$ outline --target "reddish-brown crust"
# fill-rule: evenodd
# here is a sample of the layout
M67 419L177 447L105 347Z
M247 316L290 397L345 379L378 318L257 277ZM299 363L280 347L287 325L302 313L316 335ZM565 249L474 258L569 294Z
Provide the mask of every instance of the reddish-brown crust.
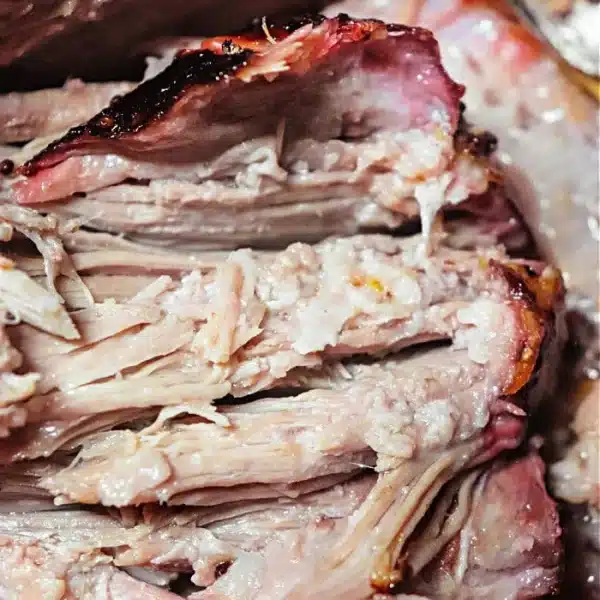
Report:
M319 26L327 20L321 15L305 15L282 22L257 19L249 31L234 37L219 37L204 41L202 49L182 51L169 67L152 79L144 82L126 95L115 98L111 104L85 124L73 128L62 137L51 144L17 170L17 174L31 176L43 169L51 167L63 160L67 152L80 142L96 138L111 140L134 134L163 118L193 86L221 85L260 55L260 51L276 41L281 41L298 29L307 25ZM389 25L374 19L363 20L353 19L347 15L341 14L328 22L333 23L341 44L359 42L390 33L421 45L431 56L441 61L438 45L432 33L421 28L398 25ZM444 73L457 103L464 92L463 86L455 83Z
M559 273L555 270L538 272L529 266L517 263L502 263L492 260L489 265L493 275L500 277L508 284L510 300L518 316L520 341L515 358L515 366L511 382L504 388L503 393L507 395L513 395L520 391L531 379L537 367L541 349L548 335L552 335L554 331L556 313L560 310L564 301L564 286Z
M466 106L462 101L460 104L460 116L455 136L455 147L458 152L462 152L470 154L474 156L489 157L496 150L498 141L496 136L488 131L473 127L464 117Z

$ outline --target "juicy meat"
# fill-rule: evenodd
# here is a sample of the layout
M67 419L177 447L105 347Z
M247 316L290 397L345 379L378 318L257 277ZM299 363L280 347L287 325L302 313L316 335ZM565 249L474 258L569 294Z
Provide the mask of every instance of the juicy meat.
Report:
M562 269L568 286L575 293L589 295L597 309L600 268L598 250L599 193L597 183L599 156L597 137L597 105L564 76L557 64L543 53L538 43L524 32L522 28L490 9L478 8L467 10L447 27L443 26L434 2L429 14L425 13L418 22L433 27L440 42L446 65L452 75L467 86L467 116L477 125L498 132L500 150L497 155L501 163L510 194L530 227L542 255ZM490 23L491 30L484 35L477 23ZM471 35L464 35L465 28L469 28Z
M418 354L408 359L391 359L382 366L351 366L326 378L314 371L324 360L407 345L406 324L396 316L388 333L378 340L376 333L383 334L381 315L376 330L370 330L369 319L356 321L353 329L341 330L339 341L298 338L284 357L268 361L269 369L257 380L258 370L238 361L248 351L250 356L264 356L263 343L267 349L290 346L284 339L274 346L279 326L270 330L275 337L258 339L246 350L241 350L232 366L239 368L226 387L212 376L207 387L206 367L202 370L204 387L194 386L195 403L183 405L165 401L177 381L185 383L180 360L174 361L176 372L169 374L169 363L159 361L166 387L160 392L160 369L155 377L147 366L139 373L147 383L143 389L154 389L158 402L166 405L155 424L141 432L121 430L94 437L84 448L77 465L46 480L49 489L74 501L125 504L166 499L202 487L285 483L354 470L357 464L372 463L373 451L379 455L378 467L394 465L417 452L430 452L439 445L474 436L487 422L502 396L511 396L530 381L527 396L535 396L535 382L546 384L540 370L533 375L543 340L553 338L557 324L553 310L560 310L560 293L550 273L536 279L521 267L502 267L492 287L484 287L482 297L448 306L433 306L434 314L454 315L438 332L414 337L410 343L449 336L454 346ZM100 402L93 400L95 388L106 390L101 404L108 409L107 399L122 403L115 391L123 387L127 405L148 406L147 397L135 398L140 376L76 389L85 382L71 379L73 390L47 410L56 415L87 412ZM229 390L237 395L274 385L310 390L295 397L256 400L246 405L214 408L208 402ZM360 239L327 242L321 248L345 248L343 265L351 268L348 252ZM431 432L432 422L424 415L422 428L419 414L427 415L441 398L444 417ZM394 434L386 429L389 422L406 423L408 428ZM317 305L303 312L302 324L310 323L309 315L326 297L317 295ZM288 295L291 290L280 275L277 288ZM179 414L198 415L191 422L177 420ZM288 312L284 321L288 337L293 320ZM401 289L379 281L375 288ZM343 313L340 300L327 301ZM323 332L323 319L311 331ZM394 245L400 243L384 238L371 238ZM214 352L219 346L204 346L204 352ZM326 350L317 361L317 347ZM422 315L417 320L427 324L428 316ZM458 403L456 410L448 407L453 401ZM218 454L220 462L207 459ZM494 263L491 274L501 266ZM144 475L131 478L134 471ZM251 379L239 381L242 374Z
M417 579L408 583L409 588L431 598L453 598L502 600L534 598L555 592L557 588L561 555L559 518L555 503L548 496L544 483L544 464L536 454L491 470L473 489L469 513L459 534L450 540L444 549L419 575Z
M18 374L14 373L22 365L22 355L12 346L6 330L10 321L8 311L3 305L0 309L0 438L8 437L12 430L21 427L26 423L28 416L29 401L34 394L39 375L35 373ZM0 302L3 300L0 292Z
M55 548L47 549L37 543L14 543L10 540L2 539L0 543L0 557L5 568L0 576L0 591L4 597L22 600L95 600L102 598L110 600L175 600L180 597L169 592L135 579L126 573L111 566L105 566L103 556L90 557L78 564L78 553L65 548L59 553Z
M60 89L51 89L25 93L14 92L0 97L0 143L29 141L34 138L64 133L67 129L86 121L109 104L113 97L130 91L134 84L123 82L100 84L84 83L79 80L70 80Z
M215 580L215 568L220 564L244 558L245 553L261 551L280 530L296 530L315 521L346 518L360 506L374 483L375 477L365 476L340 485L333 485L327 490L292 499L263 502L227 503L210 509L168 509L149 505L139 509L123 510L117 515L104 512L72 509L48 513L36 511L24 511L0 516L0 534L18 542L52 539L50 545L55 553L62 547L76 548L80 554L90 556L103 552L111 563L121 568L141 567L166 572L193 572L193 582L200 585L211 585Z
M431 29L439 42L445 68L455 80L465 84L466 117L476 126L493 131L498 137L499 150L495 155L512 200L516 203L530 229L543 256L561 269L569 288L592 299L592 310L597 311L600 267L598 249L599 189L597 184L599 159L597 103L585 93L545 51L538 39L534 37L506 11L505 3L434 0L380 0L371 2L347 0L332 4L328 14L336 14L341 10L353 14L418 25ZM600 16L600 8L593 4L587 10ZM588 3L583 0L572 3L582 7Z
M80 217L93 228L127 234L153 244L196 244L255 241L260 233L264 240L295 237L284 229L292 207L300 220L293 233L315 230L311 238L369 227L396 227L421 214L424 233L429 234L438 209L486 190L488 182L488 155L494 148L493 138L482 144L475 143L461 118L459 101L463 91L442 69L436 42L428 31L369 20L356 21L344 16L328 19L317 16L300 18L279 25L268 22L243 35L205 40L202 50L183 50L166 70L142 84L20 166L5 192L14 202L33 204L53 202L43 208ZM237 210L242 218L231 221Z
M14 328L14 341L27 358L28 367L41 375L36 399L43 407L28 429L2 447L3 461L49 454L59 441L80 437L78 431L100 423L94 415L105 413L105 423L122 421L123 411L165 408L161 421L182 412L196 412L210 420L216 417L210 402L231 394L237 397L288 384L288 376L299 368L320 368L325 362L362 354L381 354L430 340L454 339L457 345L468 343L472 359L485 364L490 358L484 328L480 340L469 333L480 316L493 324L504 318L503 329L513 334L516 388L529 379L545 335L554 331L553 313L560 310L560 283L554 271L533 264L530 276L521 265L508 263L500 251L466 252L439 247L437 254L424 262L419 256L419 237L403 239L372 236L327 241L315 247L297 244L280 253L235 252L226 259L201 261L170 254L143 255L122 251L83 253L72 257L87 286L115 294L124 289L118 302L105 300L69 314L81 333L81 341L61 341L26 324ZM33 263L22 263L34 273ZM99 277L102 284L89 285ZM328 307L337 306L334 316Z
M508 356L498 364L501 373L490 373L469 358L466 350L439 350L409 359L349 370L349 380L337 378L316 382L316 387L295 397L256 400L246 405L221 408L216 423L175 423L137 433L133 431L115 431L95 436L84 444L78 464L49 478L44 485L54 493L71 501L122 506L171 498L198 488L262 483L275 485L354 470L357 464L373 464L373 451L379 454L378 469L388 469L416 455L438 452L448 444L470 438L486 424L498 396L494 391L511 385L513 373ZM432 412L439 416L434 422L430 421ZM508 349L498 350L506 357Z
M91 574L105 568L116 578L115 566L139 575L149 567L156 575L192 571L194 584L208 587L192 596L198 599L220 598L245 600L324 597L362 600L372 596L375 572L345 571L339 566L335 571L348 578L341 589L332 580L319 597L310 589L323 573L322 566L333 559L332 552L354 526L353 522L376 487L376 476L366 475L328 490L294 500L223 505L204 509L160 509L152 505L112 515L84 510L14 513L0 517L0 531L5 541L4 553L14 555L17 548L41 570L49 591L63 580L79 599L76 583L92 565ZM419 534L407 545L405 560L420 574L398 580L397 592L425 594L430 599L449 597L503 599L532 597L554 590L560 553L558 520L555 507L543 487L543 468L538 457L532 456L510 465L497 464L458 478L440 490L436 506L449 507L455 497L454 509L425 514L425 536ZM3 570L2 584L11 591L27 571L33 574L33 563L25 560L18 570ZM373 541L383 541L385 529L392 525L397 505L393 502L374 530ZM513 515L505 543L495 534L499 516ZM63 598L49 595L38 598Z

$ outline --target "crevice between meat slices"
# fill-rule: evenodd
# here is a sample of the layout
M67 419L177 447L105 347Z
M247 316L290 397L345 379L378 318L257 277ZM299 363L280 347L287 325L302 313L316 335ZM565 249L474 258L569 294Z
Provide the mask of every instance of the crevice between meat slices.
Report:
M283 25L254 30L240 36L208 39L201 50L183 50L168 68L116 101L82 126L75 128L17 169L18 176L5 191L14 202L29 204L50 203L39 208L78 217L91 228L125 234L148 243L188 245L277 241L286 243L304 233L313 241L328 234L355 233L359 228L396 227L420 214L426 238L439 208L485 191L489 177L488 155L495 146L492 136L470 135L461 117L462 87L450 80L441 66L437 44L426 30L340 16L332 19L318 17L297 19Z
M364 475L346 483L295 500L225 504L217 507L172 509L153 506L123 510L111 516L105 512L73 509L51 513L28 511L0 516L0 533L4 541L3 555L22 549L29 558L46 556L36 564L48 584L64 579L68 587L76 575L116 566L147 577L140 569L161 574L167 586L170 573L192 572L195 584L208 587L192 596L198 600L280 600L284 598L310 598L301 587L318 574L321 562L351 527L357 512L377 480L374 475ZM532 455L508 465L500 463L463 475L440 490L436 511L426 515L423 523L432 536L409 541L405 562L420 555L424 568L436 576L424 578L416 574L400 583L397 598L419 591L432 600L460 591L458 598L477 597L500 600L508 591L521 598L534 589L551 592L557 580L557 566L560 555L558 519L554 503L548 498L543 485L543 466L538 456ZM359 571L339 573L348 579L341 590L334 584L322 591L327 599L362 600L372 597L373 590L365 586ZM20 570L4 570L1 583L9 590L19 582ZM508 542L500 546L496 530L499 514L510 533ZM386 513L386 518L396 519L395 504ZM382 521L377 529L384 532L388 522ZM446 513L457 493L454 509ZM45 600L56 596L40 596Z
M31 419L31 427L2 447L3 460L34 458L49 452L43 449L43 428L51 423L55 434L47 443L54 449L58 438L72 439L68 428L94 423L92 416L110 412L120 421L120 410L167 408L161 420L172 419L180 412L194 413L210 420L218 416L209 403L230 394L239 397L286 384L286 377L298 368L320 368L325 362L363 354L383 354L432 339L453 339L458 347L467 344L474 360L484 363L490 359L484 339L468 338L473 319L493 319L514 305L519 328L533 336L518 352L523 352L523 381L527 380L538 355L541 332L535 298L528 286L559 295L560 282L551 270L532 275L529 283L504 259L501 251L467 252L442 248L426 262L418 257L419 238L397 239L374 236L332 240L314 247L297 244L278 254L237 252L216 263L171 255L144 256L125 252L100 252L73 256L73 263L85 278L86 270L109 274L127 272L129 276L118 275L135 286L138 271L153 274L154 279L141 279L148 285L120 303L105 302L70 314L83 336L78 342L61 341L26 324L11 328L13 343L25 354L27 367L41 376L36 399L44 409ZM550 299L543 310L552 310L554 300ZM38 440L27 453L32 439Z

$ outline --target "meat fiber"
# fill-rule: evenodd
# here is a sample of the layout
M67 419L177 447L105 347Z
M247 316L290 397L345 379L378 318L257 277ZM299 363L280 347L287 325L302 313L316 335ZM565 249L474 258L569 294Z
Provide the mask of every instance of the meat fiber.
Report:
M14 561L15 552L20 552L19 570L4 570L1 583L9 593L37 569L40 585L43 580L47 587L35 597L44 600L65 598L56 589L74 592L74 583L86 573L108 572L133 586L135 582L114 567L169 588L172 574L192 572L195 585L207 588L192 597L249 600L312 597L307 585L318 577L321 566L347 530L375 482L375 476L366 475L331 489L294 500L226 505L208 509L158 509L153 506L114 515L83 510L14 513L0 517L0 531L4 542L2 553ZM549 593L555 585L559 555L557 513L544 488L539 458L532 456L507 466L500 464L460 477L442 489L434 511L425 515L425 530L410 539L404 561L412 567L396 582L395 597L409 598L416 591L430 599L445 598L451 590L456 598L526 598L532 590ZM364 599L373 594L356 573L350 573L349 591L339 592L337 586L326 588L323 598ZM496 536L497 515L518 514L510 537ZM157 587L153 594L166 594ZM385 518L378 527L385 528Z
M8 330L21 322L25 322L53 335L58 339L73 340L80 336L57 294L52 293L34 281L24 272L16 268L13 261L0 255L0 438L8 437L11 431L24 426L34 412L40 411L42 407L35 398L40 374L19 369L23 366L23 356L12 344Z
M268 22L243 35L205 40L202 50L184 50L167 69L109 106L84 125L74 129L20 166L6 193L14 202L39 205L42 209L79 217L85 224L96 229L125 234L148 243L187 245L251 242L288 241L305 228L313 239L332 233L351 233L362 227L396 227L421 215L424 233L429 234L436 213L444 205L452 205L487 189L489 177L487 155L494 149L494 137L469 134L460 115L461 87L448 78L440 63L436 40L424 30L341 16L330 20L317 16L293 20L280 25ZM290 219L290 205L294 207L293 234L287 233L282 220Z
M554 331L553 313L560 308L560 282L554 271L532 263L529 276L521 265L508 262L500 250L460 251L440 247L436 255L424 261L419 256L420 237L401 239L373 236L328 241L314 247L297 244L280 253L236 252L221 260L204 262L172 254L141 255L137 252L103 251L73 255L72 260L88 289L105 293L94 305L69 313L81 335L81 341L61 341L26 324L14 328L13 340L26 355L28 367L40 375L36 400L44 408L31 424L3 447L2 459L32 458L52 452L60 440L72 439L76 431L102 423L96 416L104 412L106 421L122 422L123 412L166 409L165 415L185 411L216 418L209 402L230 395L238 397L289 384L289 376L298 368L319 368L326 362L356 355L389 353L424 341L453 339L457 345L467 345L472 359L485 364L490 358L485 328L479 338L469 331L481 317L489 328L503 320L502 328L513 335L513 359L524 352L515 375L520 385L529 379L545 335ZM41 275L34 262L22 261L19 266ZM335 315L328 309L335 304Z
M349 370L350 380L328 380L329 388L318 386L295 397L256 400L241 406L222 408L212 422L177 423L155 426L140 432L122 430L97 435L85 442L77 461L72 467L47 479L44 485L53 493L70 501L122 506L141 502L164 501L195 489L257 484L279 485L326 475L354 471L357 464L374 464L373 450L379 455L378 470L387 470L420 455L436 454L446 446L472 437L485 426L499 398L493 391L511 384L468 359L467 351L445 351L422 354L412 359ZM430 415L433 411L437 418L433 422Z
M564 331L564 290L559 271L542 262L509 257L532 251L529 232L509 199L515 196L505 155L491 160L496 137L467 125L460 99L464 90L444 72L435 41L426 30L342 16L256 20L252 29L236 36L180 40L149 66L143 82L64 135L58 129L89 116L90 104L72 100L64 112L46 108L79 91L99 101L113 83L0 98L16 103L4 139L39 136L2 162L0 231L4 244L0 275L0 347L6 358L0 376L0 448L0 597L30 600L176 600L377 600L395 597L405 600L522 600L556 592L561 552L557 509L544 488L544 465L534 451L522 457L528 419L554 395ZM588 451L597 448L585 415L572 426L580 438L549 473L555 490L572 501L590 503L586 515L596 524L598 489ZM402 4L414 18L452 32L453 9L439 22L436 1ZM596 558L590 524L568 549L580 553L583 572ZM414 234L404 238L375 235L320 239L364 230ZM236 248L243 243L263 249L186 253L199 248ZM488 84L503 93L506 75ZM478 4L468 10L478 18L489 13ZM97 12L105 24L114 1ZM89 7L73 3L74 21ZM535 218L533 236L545 239Z
M554 311L560 310L560 289L550 273L535 277L516 267L491 266L491 273L484 263L479 266L485 281L492 274L492 285L482 288L483 296L474 300L434 306L434 313L451 320L424 336L414 329L408 342L406 317L393 316L388 334L379 311L377 328L370 331L368 314L362 310L352 329L336 329L339 339L319 341L319 346L302 349L299 340L274 343L278 332L294 332L294 318L286 312L285 328L266 326L249 348L238 353L233 376L220 395L233 391L235 396L275 385L310 390L289 398L262 398L240 406L223 406L216 410L208 403L219 395L205 395L211 385L221 391L225 382L213 379L229 372L217 368L211 380L206 378L210 360L201 371L203 387L191 387L194 401L180 406L181 394L176 393L173 404L165 402L174 386L187 380L180 368L191 360L160 360L153 368L144 353L145 364L137 376L102 383L104 410L117 408L106 403L109 396L122 403L115 391L121 387L127 389L125 406L149 406L147 397L135 398L142 376L146 393L159 394L162 371L166 387L155 402L166 406L153 426L141 431L121 430L94 437L84 448L77 465L48 479L46 485L54 492L72 500L120 505L168 498L203 487L264 484L275 485L354 470L357 464L372 464L373 451L379 454L380 469L388 421L410 423L393 443L395 448L382 464L394 464L416 453L434 451L426 445L472 437L485 426L502 397L513 395L529 381L528 396L534 396L536 376L532 377L543 340L554 337L556 324ZM330 377L314 376L326 356L331 360L354 354L390 349L446 336L454 340L453 347L415 354L412 358L391 359L383 366L352 366ZM47 414L75 416L97 411L98 402L86 397L96 386L76 388L86 382L71 379L70 390L54 408L50 402ZM420 411L432 410L438 395L447 396L449 388L455 393L443 401L461 405L448 413L441 430L426 433L432 422L425 417L422 430L414 429ZM265 357L264 350L287 347L296 351L284 353L286 360L270 358L268 372L239 362L242 355ZM345 248L343 265L350 266L348 250L361 248L361 238L325 243L321 249ZM370 238L385 247L387 241L390 249L400 242L384 238ZM281 275L277 279L279 292L291 293ZM222 457L222 463L203 459L204 452ZM198 415L190 422L175 419L183 413ZM308 309L302 324L325 297L317 295L317 305ZM310 288L310 277L302 277L304 295ZM89 369L78 368L74 375L90 377ZM293 305L299 310L305 305L294 296ZM376 285L392 289L387 278ZM138 480L130 475L135 471L146 474ZM323 331L323 320L310 331ZM427 311L417 319L427 325ZM332 301L343 314L341 300ZM454 422L455 412L467 420ZM265 338L263 333L270 330L275 338Z

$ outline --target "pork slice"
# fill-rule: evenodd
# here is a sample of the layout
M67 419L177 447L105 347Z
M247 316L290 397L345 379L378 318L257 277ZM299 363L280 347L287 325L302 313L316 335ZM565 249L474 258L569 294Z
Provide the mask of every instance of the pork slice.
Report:
M56 293L55 281L58 276L62 275L72 280L75 284L79 285L87 305L92 301L89 292L82 283L71 261L62 244L61 235L65 229L69 228L71 224L61 224L55 217L50 215L44 216L34 210L4 203L0 203L0 231L2 241L7 242L11 240L15 231L29 239L36 247L43 259L43 272L47 281L47 286L50 292ZM28 283L28 287L32 288L32 283ZM39 297L39 291L33 295ZM0 188L3 183L0 179Z
M19 167L7 193L14 202L32 204L61 200L65 208L51 207L78 216L93 228L135 235L155 243L201 242L206 238L254 241L259 233L275 239L279 229L286 239L303 234L350 233L361 227L398 225L415 216L418 203L426 236L430 232L435 214L443 205L459 203L472 193L485 192L489 175L487 157L495 144L474 144L459 113L462 88L447 77L440 63L436 43L428 32L375 21L355 21L344 15L336 18L304 17L283 23L266 23L243 35L206 39L200 49L182 51L168 68L98 114L85 125L71 131ZM303 219L292 236L284 224L291 204ZM231 213L247 209L249 217L231 222Z
M24 426L34 413L41 409L40 401L34 398L40 378L39 374L23 367L23 354L14 346L9 334L9 328L22 319L35 323L49 331L70 338L77 337L77 332L65 309L60 303L57 297L38 285L25 273L15 268L14 263L0 254L0 438L6 438L14 431Z
M65 340L73 340L78 338L79 334L73 322L62 304L59 296L46 289L34 281L28 274L17 268L11 260L0 256L1 265L0 272L0 300L5 310L11 313L15 322L23 321Z
M332 487L339 483L342 483L354 477L364 469L372 469L375 465L375 459L364 463L356 465L356 470L345 473L316 477L308 480L285 484L272 485L260 484L253 484L228 487L224 495L223 488L218 487L198 489L173 496L169 501L169 506L217 506L223 503L224 497L229 502L236 502L260 500L272 498L297 498L306 494Z
M78 509L46 513L23 511L0 517L0 529L7 544L45 551L44 566L60 564L70 582L79 565L101 564L126 568L141 566L164 572L193 572L196 584L208 587L192 596L198 599L260 599L328 597L363 600L378 591L380 573L372 557L379 556L380 542L395 535L396 511L403 506L393 502L371 534L360 540L369 553L361 557L367 568L348 569L338 564L333 567L339 581L330 580L319 597L313 589L337 545L354 526L361 509L376 486L376 476L368 475L295 500L238 503L203 509L145 507L130 515L115 516ZM554 504L548 497L543 486L543 466L538 457L531 457L507 465L485 466L442 488L434 512L424 515L425 528L406 547L405 562L398 563L393 586L388 588L397 597L438 599L455 592L457 598L497 598L538 597L554 588L560 554L558 518ZM493 533L499 512L510 534L501 540ZM401 565L424 559L423 567L411 576ZM439 556L426 550L440 538L443 549ZM14 571L11 579L5 573L5 586L15 585ZM423 498L426 508L432 504L433 497ZM514 496L515 484L521 495ZM420 535L429 535L422 544ZM408 487L416 492L414 483Z
M224 505L214 509L162 509L148 505L130 517L110 515L106 512L75 509L47 512L25 509L0 516L0 536L7 546L25 548L46 554L46 564L50 566L63 559L62 568L70 576L78 575L79 565L105 564L125 569L140 567L167 573L193 573L193 581L198 585L211 585L222 572L222 567L252 552L259 552L283 531L299 529L314 521L343 519L349 516L363 501L374 481L374 476L366 476L291 500L263 502L248 502ZM16 587L16 577L6 576L4 585Z
M370 461L373 452L378 453L378 469L387 470L422 453L438 451L457 440L471 438L487 424L491 410L501 391L510 389L519 370L515 362L515 337L510 331L510 322L504 315L501 319L508 333L485 341L496 345L496 355L483 363L472 361L469 350L442 349L421 353L405 360L392 359L383 365L349 367L350 379L330 378L328 385L288 398L260 399L244 405L221 407L218 413L226 417L227 424L200 422L188 424L175 422L138 433L130 430L116 431L96 436L84 445L78 461L72 467L45 480L43 485L54 494L70 501L93 502L119 506L159 500L166 501L174 495L205 487L226 487L248 484L285 484L330 474L349 472ZM470 339L477 344L481 333L470 330Z
M536 455L507 465L499 463L453 481L440 491L437 502L446 508L425 517L425 529L421 529L396 566L395 579L381 597L442 599L450 597L503 599L540 597L556 588L560 551L557 509L543 487L543 465ZM246 598L256 600L325 598L359 600L378 596L378 573L373 560L372 532L363 539L364 561L372 571L362 571L360 562L353 571L336 564L332 571L338 576L329 580L326 586L318 587L317 583L328 558L347 528L351 528L355 514L346 519L324 520L295 531L283 530L264 547L259 561L237 559L214 584L192 596L196 600L230 600ZM496 516L490 528L487 521L499 512L509 522L510 534L503 554L493 560L482 561L481 546L499 544L498 537L492 532L498 521ZM425 571L417 577L410 571L411 559L424 556L420 536L437 531L442 540L442 553L426 558ZM219 536L244 531L243 523L256 521L251 515L211 528ZM376 529L389 525L386 519L398 507L392 506ZM516 484L526 501L524 505L512 493ZM459 549L456 540L465 538ZM436 543L438 539L429 539L428 544ZM456 578L454 587L447 581Z
M35 393L39 377L38 373L16 373L22 362L22 355L12 346L6 331L7 314L5 310L0 310L0 438L8 437L12 431L25 425L31 413L35 411L38 406L37 402L31 400Z
M8 440L0 440L1 463L5 464L17 461L33 459L50 456L61 449L72 450L80 445L83 439L94 433L107 430L125 424L131 425L137 421L152 421L157 411L139 408L125 408L117 410L111 410L77 418L47 420L40 417L44 410L34 403L35 410L28 410L26 424L22 424L18 431L14 431Z
M62 133L69 128L84 122L108 105L113 97L130 91L134 85L126 82L96 83L84 83L80 80L70 80L61 88L22 93L15 92L0 96L0 142L23 142L39 137Z
M280 254L236 252L223 263L184 260L174 255L153 255L144 268L157 276L148 284L125 303L108 303L71 314L79 326L83 342L60 342L24 324L14 328L14 343L25 352L27 368L42 375L35 400L43 407L31 421L26 432L2 454L8 461L18 456L32 458L59 447L58 442L80 437L80 424L92 425L94 415L163 408L158 424L187 413L211 420L222 419L209 403L230 394L238 398L261 390L290 385L289 375L297 368L319 369L329 361L360 354L381 354L433 339L453 339L458 348L466 343L475 361L486 362L489 358L486 335L477 340L469 338L473 323L485 318L492 327L496 306L502 315L507 305L515 309L510 317L524 346L519 382L527 381L536 362L542 340L556 329L560 307L560 284L555 273L531 262L529 276L523 265L500 262L498 251L470 252L443 249L425 262L418 258L418 238L400 240L377 236L334 240L312 247L297 244ZM143 268L139 256L120 251L116 254L100 252L74 256L73 262L82 270L111 273ZM185 264L198 264L200 270L181 276ZM109 416L98 421L107 425L112 422ZM328 307L337 306L334 316Z
M70 347L77 349L66 356L67 345L58 347L47 338L24 326L15 330L17 344L26 349L28 364L43 376L41 390L73 391L52 400L61 402L60 415L78 403L79 387L90 384L118 387L128 385L125 381L101 382L105 378L148 366L148 362L181 350L187 362L185 378L189 383L229 384L234 395L240 396L273 386L297 366L319 367L328 358L385 352L430 339L452 338L461 325L458 313L483 292L493 302L513 298L513 286L548 286L560 295L557 277L551 270L522 281L523 275L498 260L503 255L493 250L479 253L443 250L424 263L418 257L419 239L394 240L385 236L331 240L315 247L297 244L278 254L233 253L226 262L205 265L174 282L164 274L128 302L128 306L106 307L113 314L145 314L147 302L161 307L163 316L159 321L119 331L98 307L93 310L94 321L80 321L83 337L99 341ZM118 263L142 267L138 256L120 252ZM154 264L178 265L177 257L156 255L146 269ZM93 253L99 261L107 262L104 253ZM74 257L74 263L83 269L83 262ZM90 256L87 265L95 264L96 258ZM336 306L336 314L330 313L329 306ZM104 334L90 332L91 326ZM84 402L79 405L87 415ZM98 360L101 355L110 361Z
M23 600L96 600L101 597L110 600L175 600L180 597L167 591L140 581L113 567L104 563L108 561L101 555L87 556L81 562L78 553L63 549L57 552L55 548L48 549L36 543L15 543L3 537L0 552L2 562L6 567L0 577L0 590L5 597Z
M588 295L597 311L600 267L598 249L599 190L597 184L599 157L597 139L597 105L540 45L539 41L524 28L491 6L479 4L452 10L459 5L431 0L415 22L433 29L440 43L445 65L453 77L466 85L467 118L478 126L498 132L499 148L497 155L509 193L527 222L543 256L561 268L568 286L574 293ZM489 35L480 28L483 22L494 34ZM600 12L596 6L590 11Z
M55 456L53 461L41 460L30 461L17 465L11 465L0 468L1 479L0 488L0 513L5 514L17 511L37 511L56 510L52 497L39 486L39 481L42 477L51 475L70 463L61 456Z
M570 289L591 299L591 312L597 312L600 265L598 247L599 193L597 178L599 160L597 102L587 92L580 77L569 69L564 69L529 30L515 20L514 15L502 2L465 3L460 1L434 0L402 2L398 0L347 1L332 3L327 13L349 12L357 17L368 17L423 26L432 30L439 42L444 64L451 76L465 85L466 118L478 127L492 131L498 136L498 150L495 155L499 174L505 182L508 193L527 223L542 255L561 269ZM577 12L600 15L600 10L585 0L560 3L547 3L525 0L520 4L575 7ZM593 82L587 88L597 97L598 90ZM591 16L586 23L593 30L595 21ZM593 62L598 67L595 45Z

